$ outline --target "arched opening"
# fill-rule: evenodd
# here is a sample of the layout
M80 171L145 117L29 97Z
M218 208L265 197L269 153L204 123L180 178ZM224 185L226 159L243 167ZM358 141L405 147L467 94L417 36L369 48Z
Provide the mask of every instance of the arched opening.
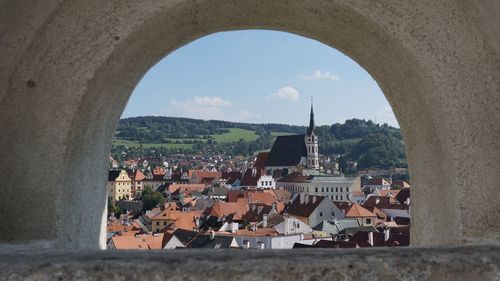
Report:
M145 72L162 57L197 38L219 31L249 29L271 29L294 33L317 40L342 51L368 70L379 84L397 116L404 136L409 166L415 191L412 195L413 221L412 244L416 246L480 243L498 239L498 211L500 207L494 200L487 200L497 186L495 176L500 166L498 155L498 76L498 61L490 58L498 54L493 30L477 21L479 7L452 2L415 4L399 3L346 3L342 1L275 1L263 4L259 1L208 1L141 3L83 3L67 2L48 5L40 10L32 30L24 30L21 23L11 17L6 19L17 31L6 35L10 43L3 57L7 63L1 77L4 81L1 98L2 108L0 129L9 138L2 138L0 146L7 164L2 171L2 178L8 191L0 208L5 215L0 226L2 239L29 240L47 239L64 248L91 248L104 247L104 228L105 192L102 188L106 177L104 173L113 132L120 115L132 90ZM43 212L35 218L18 205L24 205ZM14 5L19 13L29 15L29 9L22 9ZM59 171L50 178L51 171ZM481 206L479 211L470 206ZM40 230L34 234L32 227ZM32 196L23 196L28 191Z
M396 201L396 189L389 193L396 168L405 168L404 149L398 129L372 122L379 112L389 106L377 84L361 67L340 52L313 40L283 32L255 30L218 33L201 38L167 56L150 69L135 89L124 115L131 118L121 119L115 136L108 182L108 211L118 213L108 218L108 249L147 249L130 241L161 239L163 235L184 237L186 231L201 239L211 231L220 239L233 235L238 247L243 247L241 240L249 240L249 247L255 248L258 237L245 237L266 232L264 248L283 249L294 247L294 243L309 245L319 240L341 248L356 245L352 236L358 231L365 231L372 225L374 230L365 232L385 238L357 242L374 246L407 245L409 224L397 219L408 219L410 205ZM280 153L280 143L290 146L302 144L307 149L303 159L293 159L291 164ZM290 225L299 223L297 217L312 206L310 212L292 231L270 221L284 220ZM331 228L342 226L346 223L350 225L349 235L329 232ZM374 196L393 199L389 217L386 206L376 201ZM388 154L375 156L376 147L364 148L379 141L378 150L389 149ZM180 247L203 247L204 243L185 241ZM388 179L382 184L369 184L371 177ZM152 191L156 194L154 206L149 203ZM264 201L254 201L260 195L268 195ZM314 112L309 95L315 95ZM129 216L120 216L125 209L131 212ZM270 243L284 238L287 243ZM146 188L148 199L140 197ZM236 176L237 182L225 183ZM296 181L299 174L304 181ZM392 124L398 124L393 116ZM289 201L301 201L295 205ZM365 212L361 218L359 209ZM365 203L366 196L372 199ZM143 210L138 210L143 202Z
M352 26L349 21L342 20L335 23L335 28L326 30L321 28L315 31L297 24L291 14L285 14L278 24L275 15L271 19L268 13L273 10L279 15L280 4L267 11L258 18L253 18L242 15L236 19L230 10L218 14L218 21L203 23L204 28L198 28L202 23L199 18L196 22L185 22L185 18L176 18L177 26L164 17L145 23L137 33L146 36L143 41L127 41L125 38L117 44L109 63L95 79L101 93L117 93L109 98L114 102L110 105L115 109L111 112L89 112L89 118L98 118L99 122L103 120L117 120L133 88L145 72L154 64L170 52L190 42L195 39L217 31L259 28L286 31L314 39L339 50L348 55L369 71L381 87L399 120L402 132L405 136L416 134L411 138L405 138L405 142L411 144L422 137L418 144L422 144L436 138L424 136L423 131L433 135L436 131L419 129L411 118L431 118L432 114L424 114L425 107L419 108L419 112L415 112L416 117L409 118L411 112L416 110L410 104L424 104L420 99L424 96L417 93L422 89L413 85L419 84L420 75L414 72L419 63L408 63L412 58L400 44L386 45L391 40L385 32L372 26ZM309 22L308 25L322 25L315 11L300 8L300 12L313 13L315 19ZM425 159L424 154L413 155L411 151L407 151L410 171L415 157ZM97 95L89 91L89 99L93 104L107 95ZM114 123L110 121L100 127L114 128ZM113 129L105 132L107 140L112 138ZM210 7L203 6L202 10L207 13L213 12ZM118 76L108 76L112 71L125 74ZM345 11L339 11L331 7L345 19ZM434 124L431 119L418 124ZM418 171L413 178L418 185ZM436 156L440 154L436 151L428 151ZM131 61L135 67L130 68L130 58L135 58ZM432 149L439 149L435 146L426 145ZM156 28L159 23L164 29ZM395 49L387 52L389 46ZM171 37L175 29L175 39ZM425 168L435 169L432 165Z

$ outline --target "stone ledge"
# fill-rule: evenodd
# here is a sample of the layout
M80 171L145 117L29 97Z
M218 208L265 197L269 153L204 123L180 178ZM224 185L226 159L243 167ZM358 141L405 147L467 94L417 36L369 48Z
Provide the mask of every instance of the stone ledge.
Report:
M322 249L270 250L197 250L151 251L147 252L129 251L116 252L111 251L42 251L0 254L0 280L184 280L286 280L295 280L500 280L500 246L470 246L447 248L384 248L362 249Z

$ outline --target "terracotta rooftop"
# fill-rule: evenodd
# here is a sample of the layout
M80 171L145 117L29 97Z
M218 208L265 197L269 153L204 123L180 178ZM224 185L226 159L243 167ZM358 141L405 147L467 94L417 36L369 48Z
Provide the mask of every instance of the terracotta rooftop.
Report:
M363 217L376 217L376 215L368 210L364 208L358 204L352 204L348 211L346 213L346 217L356 218Z
M227 202L217 201L209 210L208 214L212 216L222 218L222 217L226 217L232 214L234 214L233 219L238 220L242 219L243 215L247 213L248 209L248 205L244 202Z
M203 192L206 188L206 184L181 184L173 183L168 186L168 188L169 192L173 193L177 191L185 195L188 195L195 191Z
M305 176L298 172L294 172L290 174L279 180L279 182L293 182L302 183L309 179L309 176Z
M259 169L264 169L266 165L269 154L269 152L259 152L257 156L255 161L254 166L255 167Z
M153 235L149 234L140 234L133 236L114 236L111 238L112 242L117 250L140 250L157 249L161 249L162 247L163 233Z
M309 217L311 214L317 207L325 198L324 196L312 195L302 193L298 194L286 210L286 213L293 215L304 217ZM303 200L301 203L301 196Z

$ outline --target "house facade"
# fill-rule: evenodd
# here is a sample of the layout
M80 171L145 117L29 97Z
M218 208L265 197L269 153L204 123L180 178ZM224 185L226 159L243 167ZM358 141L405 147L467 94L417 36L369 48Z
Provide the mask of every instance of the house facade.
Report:
M300 220L311 227L313 227L325 220L343 219L345 216L343 212L327 197L323 196L310 195L306 193L298 193L285 211L286 214L293 216Z
M115 202L121 200L127 200L132 198L131 186L132 182L130 178L125 170L110 170L108 173L108 181L107 186L108 198L110 202Z
M328 175L313 175L309 177L294 177L294 179L292 174L290 177L286 177L276 183L277 188L281 188L293 193L304 192L313 195L325 196L336 202L348 202L351 198L353 193L357 193L361 191L361 181L359 177L332 176Z

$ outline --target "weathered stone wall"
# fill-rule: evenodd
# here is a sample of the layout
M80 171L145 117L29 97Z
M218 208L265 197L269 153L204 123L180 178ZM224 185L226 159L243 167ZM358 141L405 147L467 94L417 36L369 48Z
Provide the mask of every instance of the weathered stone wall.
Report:
M141 280L239 280L243 281L252 280L329 280L370 280L397 281L432 280L497 280L500 275L500 247L465 247L463 248L445 248L425 249L405 248L343 249L305 249L268 251L248 250L188 250L120 252L110 251L85 251L77 253L65 251L39 252L20 254L0 255L0 280Z
M164 56L195 39L217 31L257 28L288 31L318 40L340 50L361 64L376 79L394 110L403 131L412 180L412 246L496 243L500 237L500 210L497 174L500 169L500 109L500 25L497 16L500 12L500 2L494 0L476 1L414 1L276 0L272 1L254 0L108 0L65 0L0 0L0 133L0 153L2 160L0 171L0 240L46 240L61 248L104 248L104 234L106 162L112 135L131 92L144 73Z

